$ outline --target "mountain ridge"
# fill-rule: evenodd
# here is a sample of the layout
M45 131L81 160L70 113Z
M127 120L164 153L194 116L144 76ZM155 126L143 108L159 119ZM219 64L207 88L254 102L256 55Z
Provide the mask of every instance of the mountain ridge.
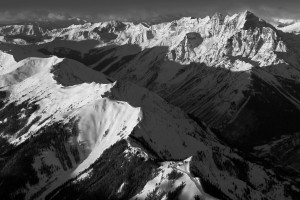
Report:
M163 161L174 160L182 160L199 152L207 152L208 160L194 159L194 164L200 173L208 173L197 165L203 162L200 166L215 165L216 160L209 160L211 150L209 146L220 148L221 155L224 153L232 159L238 159L244 162L242 158L235 154L228 148L220 144L215 136L208 129L205 131L179 109L167 103L157 95L146 90L125 82L112 83L100 77L97 83L87 83L83 76L94 71L82 66L83 73L79 70L82 64L75 61L51 57L49 58L29 58L21 62L15 72L26 75L22 78L17 80L11 84L4 83L1 90L8 91L9 95L4 98L5 105L1 111L1 117L3 113L9 121L1 121L2 128L13 119L18 125L24 118L28 120L25 124L25 130L20 127L20 131L16 130L15 134L6 128L4 134L12 145L21 146L31 152L40 152L27 155L27 157L34 156L31 170L36 171L38 179L24 189L19 188L19 193L13 193L12 187L9 194L21 194L26 191L24 198L36 197L56 199L58 194L65 196L64 192L49 193L59 186L66 190L75 178L76 182L83 180L88 180L94 170L90 171L92 166L110 146L118 143L132 134L136 141L145 141L155 154L150 156ZM20 106L22 102L26 102L30 105L35 104L36 108L28 113L20 113L17 118L11 118L12 111L8 109L16 100ZM10 172L9 168L14 162L16 166L22 166L16 163L19 159L13 160L5 164L1 172L2 176ZM277 179L266 177L266 180L273 182L278 187L282 188L276 197L282 196L285 189ZM251 189L250 196L262 197L259 187ZM249 186L240 184L241 191L232 196L244 195L243 190ZM57 123L66 124L57 129L46 129ZM6 176L5 175L1 186L11 187ZM221 187L221 191L230 196L226 184ZM194 186L195 195L205 195ZM41 137L49 138L50 149ZM76 115L80 115L77 124L72 128ZM163 169L170 173L169 164L165 164ZM21 145L26 141L33 144L26 147ZM51 170L46 173L41 170L47 166ZM260 170L265 173L263 168L255 165L255 170ZM57 136L64 138L62 143L55 139ZM22 151L15 151L15 156L22 155ZM188 176L184 176L186 181L191 181ZM77 76L74 81L68 77ZM20 69L29 70L25 74ZM37 147L40 140L41 150ZM2 75L6 77L13 72ZM169 138L172 138L172 143L169 143ZM231 151L230 155L224 152ZM71 127L72 132L67 133ZM142 150L147 155L148 151ZM51 73L57 73L54 77ZM65 81L69 84L61 84ZM235 182L234 176L231 181ZM175 170L179 167L173 166ZM50 69L55 66L55 70ZM66 182L71 178L71 182Z
M202 19L186 17L174 21L151 25L117 21L89 23L35 33L32 28L27 29L20 26L0 28L1 38L0 55L0 141L3 152L0 156L0 194L7 199L136 199L276 199L296 199L299 194L299 161L295 159L300 151L290 152L300 146L285 147L290 138L296 138L300 128L297 123L300 119L300 61L297 44L297 36L279 30L248 11L230 16L213 15ZM278 145L279 149L274 157L274 141L280 141ZM282 163L277 160L283 158Z

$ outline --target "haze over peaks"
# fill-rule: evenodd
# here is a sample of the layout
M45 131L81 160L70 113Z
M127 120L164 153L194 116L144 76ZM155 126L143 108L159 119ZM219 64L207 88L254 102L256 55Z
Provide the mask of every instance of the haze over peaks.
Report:
M134 0L127 1L115 0L108 1L100 0L99 1L93 0L61 0L45 1L31 0L27 1L17 0L1 0L0 19L0 23L6 23L17 22L27 20L38 20L42 19L55 20L64 20L70 17L92 18L96 21L118 20L127 21L164 21L185 16L203 17L212 15L216 12L220 12L226 14L231 14L239 12L246 9L250 10L265 19L271 22L274 18L285 19L299 19L300 17L298 10L300 2L296 0L288 0L284 1L276 0L266 0L262 1L256 0L249 1L241 0L229 0L225 1L221 0L199 1L191 0L184 1L174 0L166 0L162 1L156 0L151 1L141 0L140 1Z

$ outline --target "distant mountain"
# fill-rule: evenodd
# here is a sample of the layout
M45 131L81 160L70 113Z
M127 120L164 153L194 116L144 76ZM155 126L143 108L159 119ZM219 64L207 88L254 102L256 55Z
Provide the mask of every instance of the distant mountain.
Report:
M298 21L295 22L290 24L289 24L285 26L278 28L284 32L297 34L297 36L300 32L300 22Z
M83 19L75 17L71 17L63 20L50 20L42 19L38 21L26 21L14 23L6 24L0 24L1 28L3 26L22 25L24 26L29 25L36 25L44 29L53 30L51 29L65 28L71 25L78 25L88 23L89 20L87 19Z
M7 199L205 199L297 199L300 193L299 142L300 122L300 60L299 47L300 39L297 35L279 30L249 11L245 11L231 16L216 14L211 17L199 18L185 17L174 21L156 24L113 21L96 23L86 22L66 25L54 24L42 25L38 23L0 26L0 137L0 196Z

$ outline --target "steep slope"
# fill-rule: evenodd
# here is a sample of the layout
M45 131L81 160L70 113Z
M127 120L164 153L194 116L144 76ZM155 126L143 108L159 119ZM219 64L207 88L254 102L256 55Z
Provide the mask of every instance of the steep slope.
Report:
M1 138L3 145L1 177L2 175L1 191L10 186L9 191L16 189L14 193L9 193L5 195L19 195L26 194L25 198L36 197L47 194L47 189L52 190L72 177L86 169L100 156L102 152L120 139L126 139L135 126L135 137L148 142L150 147L156 149L158 158L173 159L182 159L194 152L196 148L190 148L180 152L176 147L184 145L195 147L192 137L185 134L196 134L194 127L188 119L184 122L185 116L180 110L168 106L163 100L141 88L136 87L128 83L112 83L104 76L91 70L74 61L52 57L47 59L29 58L18 63L18 67L12 72L2 75L1 80L2 93L9 96L1 97L4 104L1 111ZM26 175L32 176L34 180L29 182L30 186L23 187L13 181L23 177L21 184L26 184ZM25 157L29 163L20 166L22 153L26 148L30 153ZM17 168L24 169L25 177L18 172ZM68 132L68 128L74 124L75 130ZM170 144L166 141L173 136L174 142ZM7 163L11 157L16 158ZM11 174L16 169L16 175ZM28 148L26 143L32 144ZM29 172L24 168L29 167Z
M280 166L281 165L289 166L292 170L290 170L291 173L298 170L300 161L298 156L299 152L299 133L295 133L297 134L283 136L278 140L272 141L267 144L260 146L255 147L253 153L269 162L271 160ZM297 177L298 182L299 181L299 177ZM296 174L293 176L297 176Z
M67 57L81 62L118 80L128 80L157 93L170 103L181 108L186 112L203 121L218 132L220 137L231 144L241 141L236 146L250 149L256 145L260 145L274 137L297 132L300 128L297 124L299 120L299 72L300 68L299 61L299 38L292 34L283 33L250 12L246 11L232 16L224 16L219 14L201 19L187 17L170 22L152 25L113 21L70 26L66 28L49 30L42 35L48 38L36 44L26 45L17 45L4 40L0 48L12 52L17 61L30 56L56 55L62 58ZM265 138L253 137L265 133ZM269 128L273 124L279 124L273 128ZM232 129L240 130L232 133ZM244 134L245 130L252 130ZM265 120L269 123L262 124ZM278 109L278 103L282 104Z
M0 51L0 74L3 74L9 72L11 70L10 66L16 63L15 59L14 59L13 55L5 53L5 52Z
M84 63L95 69L115 78L128 80L154 91L171 103L202 120L212 127L221 130L236 117L251 94L261 92L255 87L257 78L252 77L275 76L273 81L268 84L281 90L282 96L291 98L296 107L299 107L297 94L285 89L290 86L284 84L291 81L297 86L299 82L299 59L295 50L295 41L251 13L247 11L233 16L224 16L217 14L210 18L199 19L185 18L176 21L149 26L142 24L137 24L117 22L89 23L52 31L48 36L52 42L35 45L16 47L6 43L2 48L12 49L18 59L32 55L39 51L48 55L54 54L60 57L69 57ZM280 76L280 84L274 86L273 82ZM265 70L255 70L258 66Z
M171 22L151 25L112 21L111 22L89 23L40 32L32 27L10 27L2 28L1 49L13 54L15 58L5 53L1 53L0 85L8 90L1 95L5 100L0 105L4 113L15 112L29 106L18 115L4 114L1 123L3 128L3 148L12 146L7 141L20 144L32 135L28 131L38 132L40 128L52 121L65 120L65 116L69 116L67 121L84 118L88 121L113 121L112 117L101 117L110 115L100 108L106 107L109 112L114 113L115 108L122 110L121 119L131 119L125 123L129 128L123 136L114 136L120 129L114 128L112 135L113 141L130 136L145 149L161 160L184 159L192 155L198 169L191 171L203 181L208 189L221 194L220 198L238 199L243 198L250 199L262 197L259 192L269 191L268 198L277 193L266 183L263 187L250 177L252 169L254 174L263 173L264 181L275 177L267 172L255 172L259 167L253 167L242 158L247 154L247 160L258 163L289 179L287 182L297 182L299 175L299 164L297 159L299 144L295 143L292 147L281 145L281 150L276 152L276 158L285 159L282 163L275 160L273 150L264 150L265 155L255 149L281 139L281 137L294 138L300 130L299 122L300 118L300 86L299 37L291 33L283 33L250 12L246 11L232 16L224 16L219 14L201 19L187 17ZM96 151L92 151L97 141L105 134L105 130L95 123L87 125L93 130L80 138L87 141L86 146L89 157L78 159L78 163L71 169L79 176L86 176L80 173L98 158L100 166L104 161L91 152L104 152L112 143L103 141L105 145ZM194 132L195 125L188 125L190 121L182 122L188 115L180 115L158 97L143 96L149 92L132 85L129 81L155 92L169 103L178 107L187 113L203 127L210 127L214 132L207 131L198 139L208 146L218 150L204 150L205 156L200 156L199 149L195 148L204 145L184 137ZM211 143L216 140L214 133L230 146L245 152L237 159L227 147L220 147L219 142ZM167 189L151 186L155 194L165 196L175 188L171 187ZM64 57L74 59L113 78L90 71L85 66ZM76 178L61 189L63 197L77 179ZM243 184L236 194L237 187L225 181L238 183L242 180ZM138 113L135 107L140 107L143 114L137 114L130 118L129 113ZM115 100L129 103L119 107L114 105ZM26 58L30 56L45 57L56 55L61 58ZM97 181L99 174L95 173L88 181ZM80 193L88 188L81 185L76 191ZM238 168L247 168L247 173L240 172ZM24 35L37 38L33 40L23 37ZM47 121L35 127L42 119ZM67 179L63 178L58 184L62 184ZM136 192L143 188L129 189ZM95 103L97 98L106 99ZM8 126L13 121L17 126ZM248 190L249 184L251 194L247 196ZM6 106L8 95L10 105ZM169 138L175 138L170 145ZM122 158L126 156L117 151ZM116 127L110 123L107 127ZM228 176L223 183L223 176ZM222 156L230 157L229 161ZM6 39L13 35L14 39ZM22 103L10 104L14 101ZM116 192L112 188L111 195ZM208 171L204 166L210 166ZM178 147L186 146L183 150ZM149 180L154 177L146 176ZM253 153L254 157L248 154Z
M125 79L156 92L170 103L179 107L214 128L220 137L232 146L248 152L256 145L263 145L274 139L287 134L292 135L299 131L300 127L298 122L300 118L299 105L299 68L299 39L295 36L284 34L249 12L244 12L233 16L214 15L212 18L198 19L184 18L178 21L146 27L142 26L128 29L129 44L118 47L102 47L97 54L86 55L87 61L99 57L100 61L91 64L82 59L81 61L102 72L117 79ZM121 48L129 48L134 44L140 47L140 52L128 51L128 55L119 53ZM294 163L290 163L286 170L291 166L297 165L296 159ZM131 35L131 29L136 31ZM66 53L61 56L68 56Z
M100 71L117 79L129 80L137 84L148 88L157 93L169 102L200 119L210 126L220 131L227 142L234 143L244 136L237 134L227 134L232 130L228 124L237 124L230 126L256 127L260 126L257 135L261 135L262 132L269 131L265 138L256 138L251 135L237 146L243 146L247 143L249 148L258 142L262 143L271 138L283 134L292 134L300 129L298 125L299 117L299 57L295 48L295 42L291 41L290 36L284 34L251 13L247 11L236 15L230 16L215 15L211 18L197 19L183 18L175 22L156 25L149 27L139 26L139 30L132 35L130 41L131 45L127 44L120 47L102 47L98 53L87 55L87 59L78 59L82 62L85 62ZM121 54L121 49L129 48L133 44L138 44L142 52L129 51L128 55ZM155 31L150 38L144 37L143 32L150 29ZM281 130L274 128L275 132L267 129L272 124L281 124ZM265 107L265 113L272 113L272 118L268 115L261 113L254 116L250 113L260 113L261 107ZM97 56L101 59L96 63L88 63L87 60L94 60ZM240 121L248 121L248 124L240 125ZM270 121L266 124L258 125L259 122ZM129 33L133 27L126 29ZM278 108L278 102L283 106ZM249 138L254 140L249 143ZM60 56L68 56L67 53Z
M15 70L1 74L1 105L0 110L1 152L0 168L1 172L0 193L4 199L100 199L129 199L135 197L139 199L164 198L195 199L200 198L215 199L211 196L218 195L231 199L265 199L296 199L298 191L296 183L256 164L250 163L229 148L221 144L210 130L199 122L200 126L179 109L167 103L156 94L127 82L119 81L113 82L101 73L96 72L73 60L51 57L47 58L28 58L10 66ZM208 186L216 189L208 195L203 188ZM246 171L240 172L240 165L247 166ZM264 174L261 179L253 178L259 174ZM175 160L176 162L164 163L160 162ZM231 192L238 186L237 192ZM183 160L192 156L189 160Z

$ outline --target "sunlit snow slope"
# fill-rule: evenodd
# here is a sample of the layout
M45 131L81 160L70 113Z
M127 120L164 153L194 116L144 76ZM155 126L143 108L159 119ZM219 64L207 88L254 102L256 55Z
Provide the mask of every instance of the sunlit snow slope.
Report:
M238 199L242 197L262 199L294 198L297 193L296 184L283 181L271 171L246 161L220 142L209 129L202 124L197 124L178 108L170 105L157 95L147 90L123 81L114 81L102 74L88 68L77 61L55 57L48 58L28 58L8 66L9 70L1 74L0 132L1 152L0 168L1 172L0 194L6 199L98 199L145 199L152 197L172 199L193 199L197 198L212 199L219 198ZM246 172L240 172L239 165L245 166ZM258 180L255 173L265 175ZM239 188L236 192L231 192L235 186ZM222 160L232 163L226 165Z

